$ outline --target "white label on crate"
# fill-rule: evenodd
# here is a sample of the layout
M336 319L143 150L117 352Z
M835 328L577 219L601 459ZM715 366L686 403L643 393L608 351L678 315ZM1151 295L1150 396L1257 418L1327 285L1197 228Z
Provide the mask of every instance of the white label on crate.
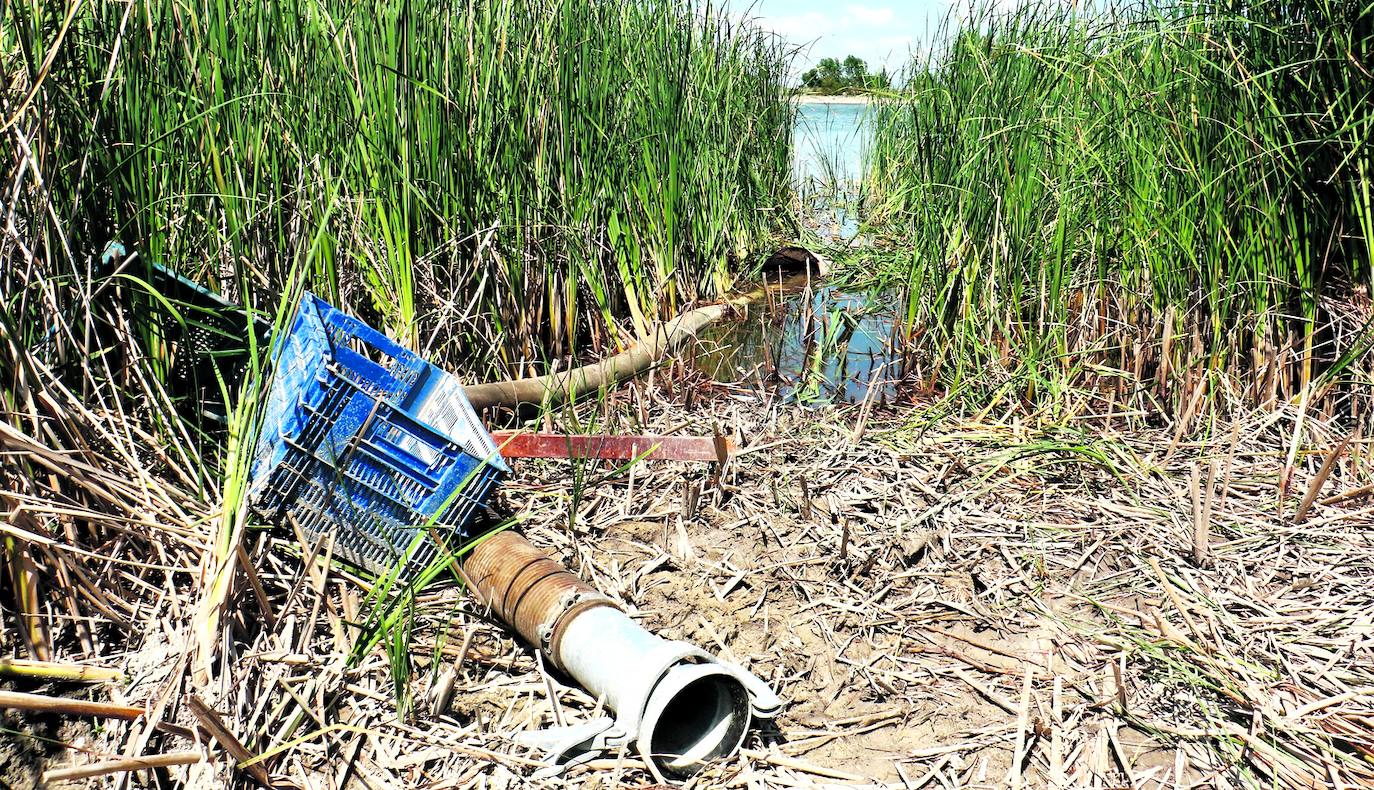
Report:
M454 376L436 370L440 377L425 394L424 400L413 409L414 416L461 446L468 452L480 458L486 458L494 453L495 449L486 439L486 434L476 422L475 417L466 402L461 382ZM438 455L426 447L414 447L422 443L409 438L402 446L430 464Z

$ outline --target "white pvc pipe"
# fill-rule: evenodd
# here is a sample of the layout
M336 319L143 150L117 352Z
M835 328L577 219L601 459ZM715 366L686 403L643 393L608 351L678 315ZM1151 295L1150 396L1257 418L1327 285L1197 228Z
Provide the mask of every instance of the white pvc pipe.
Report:
M655 777L662 782L688 777L710 760L733 754L741 744L750 720L749 692L736 674L700 649L686 643L667 641L647 631L618 609L601 605L574 615L559 641L557 662L595 697L602 698L616 714L616 729L633 739Z

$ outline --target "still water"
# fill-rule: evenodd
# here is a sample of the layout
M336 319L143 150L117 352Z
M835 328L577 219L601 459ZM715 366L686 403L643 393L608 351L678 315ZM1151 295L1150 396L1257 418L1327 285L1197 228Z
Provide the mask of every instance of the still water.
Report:
M826 103L802 101L798 103L794 132L794 177L803 214L802 221L827 244L843 243L853 239L859 232L857 207L868 138L868 105L864 103Z
M773 389L785 399L805 403L860 402L872 391L872 399L888 402L898 399L903 370L895 339L896 301L891 293L851 293L801 277L781 284L767 300L754 304L744 319L717 323L702 330L694 347L696 365L717 381ZM856 209L866 144L866 104L800 102L794 133L794 175L806 222L826 245L844 245L858 234Z
M824 103L799 101L794 132L794 172L799 184L852 184L860 179L865 148L867 144L866 125L867 104Z
M695 363L714 380L774 389L785 399L806 403L862 401L871 389L874 401L891 402L899 399L903 368L897 348L895 302L890 293L851 293L817 282L808 283L804 276L790 280L774 290L770 299L753 304L744 319L717 323L702 330L696 341Z

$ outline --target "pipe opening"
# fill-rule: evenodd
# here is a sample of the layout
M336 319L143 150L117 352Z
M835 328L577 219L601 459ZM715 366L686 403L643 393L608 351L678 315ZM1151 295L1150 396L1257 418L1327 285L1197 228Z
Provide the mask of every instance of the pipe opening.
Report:
M735 677L721 673L710 673L691 681L676 691L664 706L656 721L646 721L649 750L648 757L665 776L683 779L698 771L709 761L732 754L741 746L749 721L749 703L747 691Z

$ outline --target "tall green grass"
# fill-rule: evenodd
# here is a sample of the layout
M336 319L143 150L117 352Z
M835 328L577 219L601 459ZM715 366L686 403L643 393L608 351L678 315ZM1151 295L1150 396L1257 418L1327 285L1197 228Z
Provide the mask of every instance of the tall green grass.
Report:
M196 313L150 287L152 263L163 264L281 324L306 286L439 361L476 378L512 374L628 342L685 303L726 289L738 265L789 222L792 109L784 83L789 60L781 42L715 7L686 0L410 2L151 0L120 2L17 0L0 5L0 443L0 508L20 514L20 499L61 504L13 516L36 535L62 535L98 559L115 543L146 559L157 545L193 546L195 674L208 675L250 520L244 491L267 350L245 324L247 372L231 381L212 363L214 381L179 382L191 351L183 332ZM68 634L46 634L38 608L52 590L74 616L108 595L124 601L163 582L126 589L86 555L42 554L8 536L0 548L0 592L12 593L27 614L19 629L32 655L44 656ZM229 413L217 430L198 418L207 393ZM76 531L60 517L74 502L93 511ZM388 618L377 633L404 631ZM379 611L400 618L390 598ZM52 457L72 466L55 475Z
M518 373L554 357L623 342L688 301L727 288L735 264L756 249L786 218L792 113L784 84L788 61L781 42L711 6L682 0L607 2L487 0L472 3L346 2L339 0L150 0L84 4L75 12L42 87L41 134L51 139L59 224L87 255L114 240L228 295L268 305L294 268L306 267L311 286L452 366L487 375ZM35 69L68 15L67 3L7 3L6 67Z
M1371 133L1374 129L1374 6L1325 0L1170 3L1077 10L1067 5L1028 3L1001 15L982 10L950 17L928 55L911 66L903 98L881 104L876 113L869 180L874 218L912 251L892 268L906 283L907 320L931 376L988 401L1063 406L1067 390L1086 385L1111 400L1178 413L1224 393L1263 404L1304 393L1325 397L1326 408L1357 410L1372 390L1367 359L1371 273Z

